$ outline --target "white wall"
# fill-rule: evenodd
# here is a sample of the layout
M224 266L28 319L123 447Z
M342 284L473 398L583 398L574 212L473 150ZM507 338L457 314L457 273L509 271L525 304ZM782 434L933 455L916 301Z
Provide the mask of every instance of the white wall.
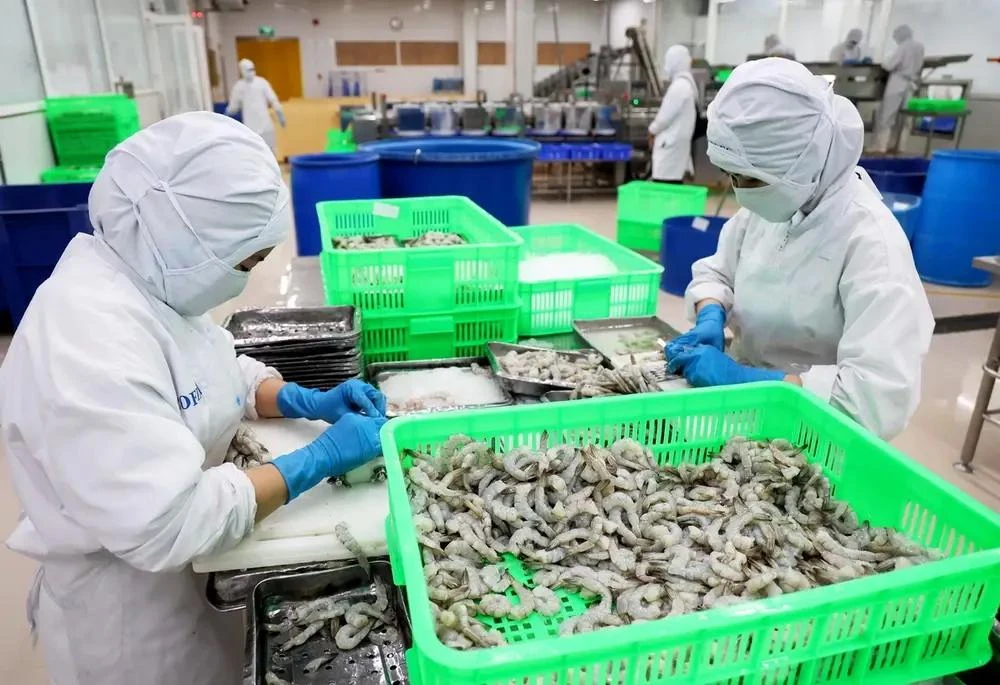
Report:
M7 184L37 184L42 172L55 164L42 102L21 105L0 106L0 153Z

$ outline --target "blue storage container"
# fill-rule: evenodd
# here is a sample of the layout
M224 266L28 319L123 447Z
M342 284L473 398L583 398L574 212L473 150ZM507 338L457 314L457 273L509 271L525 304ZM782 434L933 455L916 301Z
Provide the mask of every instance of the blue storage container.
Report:
M901 193L915 195L922 195L930 161L921 157L912 158L864 158L860 160L859 165L867 170L877 188L883 192Z
M227 102L213 102L213 112L220 114L225 115L228 104ZM229 116L242 123L242 112L238 112L234 114Z
M901 226L908 240L912 246L915 233L919 225L921 201L919 196L900 193L883 193L883 201L890 209Z
M678 216L663 220L660 253L660 262L664 269L661 279L661 289L674 295L683 296L686 289L692 278L691 268L694 262L715 253L722 228L728 217L686 216Z
M600 147L598 144L590 143L572 143L568 145L570 153L570 158L575 161L589 161L599 159Z
M380 198L380 186L378 156L370 152L335 153L300 155L291 158L291 190L296 233L297 251L300 256L318 255L321 251L321 239L316 204L323 201L338 200L374 199Z
M38 286L48 278L69 241L79 232L92 233L87 207L91 183L70 183L66 184L21 185L0 186L0 286L4 299L0 307L8 309L15 327L20 320Z
M361 146L363 150L378 153L383 197L390 198L460 195L467 197L508 226L528 225L533 161L539 154L540 146L537 142L521 139L456 138L450 139L390 140L367 143Z
M598 143L598 158L605 161L627 161L631 158L632 150L632 146L627 143L622 143L611 142L607 143Z
M972 267L972 259L977 256L1000 254L1000 217L995 212L990 200L1000 187L1000 152L983 150L949 150L934 152L922 200L920 225L913 242L915 263L921 278L929 282L962 287L980 287L989 285L992 278L989 273Z

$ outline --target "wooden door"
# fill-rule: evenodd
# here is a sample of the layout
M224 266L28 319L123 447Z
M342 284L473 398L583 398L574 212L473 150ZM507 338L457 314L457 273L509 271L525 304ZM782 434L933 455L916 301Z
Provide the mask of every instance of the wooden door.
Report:
M255 37L237 37L236 42L237 59L249 59L254 62L257 74L267 79L275 91L280 101L285 101L291 98L301 97L303 93L303 86L299 40L295 38L277 38L271 39Z

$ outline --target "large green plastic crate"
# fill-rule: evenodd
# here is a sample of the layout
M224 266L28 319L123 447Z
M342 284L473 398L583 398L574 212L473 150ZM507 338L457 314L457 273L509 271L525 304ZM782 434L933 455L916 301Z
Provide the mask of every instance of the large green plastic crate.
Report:
M464 309L433 313L415 314L395 313L381 314L370 312L363 314L362 329L363 349L366 363L475 356L483 356L488 341L516 342L520 305L514 304L496 307Z
M517 303L518 266L522 240L466 197L442 196L423 198L322 202L317 204L322 246L320 258L326 301L329 305L353 305L363 312L412 314L510 305ZM333 237L357 235L391 235L402 241L422 235L430 231L458 232L468 243L464 245L442 247L398 248L379 250L335 250L332 244Z
M991 658L988 637L1000 600L1000 516L920 466L808 392L785 383L760 383L731 387L397 418L382 430L390 500L387 534L395 582L406 587L415 641L406 658L411 681L420 685L634 684L638 683L776 685L827 683L875 684L910 683L970 668ZM729 607L556 639L559 622L583 609L564 599L564 611L550 620L533 614L521 622L499 622L509 646L464 652L445 647L435 636L417 538L404 482L407 450L436 451L449 436L459 433L490 441L498 452L538 443L546 433L549 443L609 443L628 436L649 447L662 463L703 462L730 437L785 438L801 446L810 461L822 464L837 497L851 503L861 518L880 526L894 526L919 543L941 550L949 558L921 566Z
M910 98L907 103L907 109L914 111L938 113L961 113L967 110L967 102L963 99L950 100L946 99L920 98Z
M634 181L619 187L617 211L617 241L622 245L637 250L659 253L662 234L662 224L665 219L676 216L694 215L699 216L705 213L708 191L707 187L699 186L661 183L642 181Z
M60 183L83 182L93 182L102 168L99 166L88 166L84 167L70 166L56 166L43 171L40 176L41 183Z
M529 283L520 282L521 314L518 330L521 336L550 334L571 331L573 320L615 317L655 316L659 281L664 267L577 224L554 224L518 227L511 229L525 241L521 259L554 253L577 252L604 254L619 269L615 275L587 278L565 278Z
M45 101L46 116L56 155L60 165L77 165L81 166L100 165L109 150L139 129L139 117L135 101L120 94L102 94L80 97L50 98Z

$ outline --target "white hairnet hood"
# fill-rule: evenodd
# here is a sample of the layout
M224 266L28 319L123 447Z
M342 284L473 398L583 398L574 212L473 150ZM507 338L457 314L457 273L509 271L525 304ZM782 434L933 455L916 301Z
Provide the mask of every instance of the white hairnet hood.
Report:
M854 28L849 31L846 37L846 42L855 45L860 43L863 37L863 31L858 28Z
M152 295L185 316L197 316L237 295L245 285L248 274L234 268L251 255L281 243L291 227L289 194L273 155L261 137L231 118L209 112L193 112L171 117L144 129L110 151L89 196L89 209L95 237L110 248Z
M664 59L664 79L671 80L684 73L690 73L691 70L692 60L690 53L687 47L679 45L674 45L667 49Z
M912 29L907 24L902 24L895 28L892 35L895 41L899 43L912 39L913 35Z
M779 58L769 58L745 63L734 70L708 109L708 154L713 164L727 172L750 176L780 188L783 195L797 208L809 210L830 187L856 167L863 148L863 123L857 110L847 99L834 94L831 85L796 62Z

